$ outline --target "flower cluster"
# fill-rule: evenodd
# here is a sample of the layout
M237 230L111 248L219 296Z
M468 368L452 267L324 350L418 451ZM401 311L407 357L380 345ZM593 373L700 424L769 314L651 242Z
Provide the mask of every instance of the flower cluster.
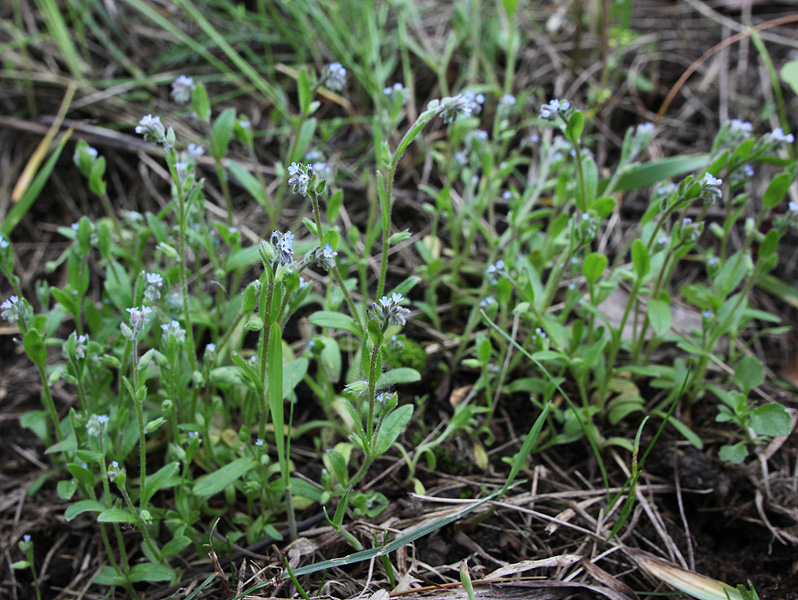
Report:
M786 135L781 127L777 127L770 133L765 136L763 141L769 144L792 144L795 140L794 135L790 133Z
M306 197L311 178L314 174L313 166L294 162L287 169L289 176L288 183L291 187L293 193Z
M189 143L184 151L180 155L180 159L181 161L189 164L196 165L200 157L205 154L205 149L203 146L193 143Z
M161 297L160 289L163 285L163 277L157 273L146 273L145 276L147 283L144 293L144 298L148 303L153 303Z
M498 283L499 278L506 274L506 269L505 264L503 260L499 260L492 264L487 267L486 272L489 282L494 285Z
M175 102L182 103L188 102L191 99L192 93L195 87L195 83L192 77L181 75L172 83L171 95Z
M341 91L346 81L347 71L340 63L334 62L324 66L321 73L320 85L323 85L333 91Z
M110 481L117 481L120 477L124 476L125 471L123 467L120 466L118 462L114 460L109 467L107 473Z
M322 153L317 150L313 150L306 153L304 157L304 161L312 169L314 176L319 177L328 178L332 176L332 169L326 162Z
M387 324L399 327L406 325L406 317L410 314L410 310L399 305L405 299L401 293L393 292L390 297L384 296L377 302L373 303L369 310L370 316L379 322L381 326Z
M26 301L21 299L16 295L12 295L0 305L0 316L10 322L11 324L20 320L24 323L30 315L30 308Z
M86 335L80 335L75 338L75 342L74 353L76 358L81 359L85 358L88 347L88 339Z
M559 114L566 115L571 108L571 103L567 100L552 99L548 103L541 106L540 113L540 118L545 119L553 119Z
M327 271L335 267L335 257L339 254L333 248L330 243L325 243L324 246L320 247L315 250L314 257L317 263L323 267Z
M152 308L144 306L139 308L140 307L127 308L126 310L129 314L130 325L123 323L119 324L125 338L131 341L135 340L140 332L143 330L146 325L148 316L152 313Z
M159 116L153 117L150 113L141 119L135 129L136 133L143 135L145 140L154 142L160 144L164 144L166 141L166 132L164 127L160 120Z
M162 332L162 339L168 342L169 336L174 336L179 343L184 343L185 341L186 331L182 328L177 320L172 320L170 323L161 325Z
M466 91L453 97L445 97L440 101L434 100L428 104L428 110L434 110L441 116L445 123L449 123L455 120L459 115L467 118L480 112L485 99L484 94L476 94L470 91Z
M701 186L701 196L707 203L714 204L717 200L722 198L722 192L720 188L723 182L721 179L715 177L707 171L699 182Z
M109 420L108 415L97 415L93 414L88 420L86 427L87 434L91 437L101 437L105 431Z
M402 83L396 82L392 86L388 86L383 89L383 94L387 96L391 100L400 95L402 99L402 104L407 103L408 99L408 90L404 87Z
M274 231L271 236L271 240L276 250L276 257L279 262L283 264L290 264L293 262L294 252L293 248L294 238L294 234L290 231L283 233L278 231Z

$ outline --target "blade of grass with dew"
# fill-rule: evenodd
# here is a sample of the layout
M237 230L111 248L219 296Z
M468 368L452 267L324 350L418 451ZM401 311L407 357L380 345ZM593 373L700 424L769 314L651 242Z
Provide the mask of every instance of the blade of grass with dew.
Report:
M68 129L63 135L53 153L44 165L39 171L22 197L7 214L0 228L0 233L7 238L16 227L34 203L48 180L59 158L61 153L72 133L72 129Z

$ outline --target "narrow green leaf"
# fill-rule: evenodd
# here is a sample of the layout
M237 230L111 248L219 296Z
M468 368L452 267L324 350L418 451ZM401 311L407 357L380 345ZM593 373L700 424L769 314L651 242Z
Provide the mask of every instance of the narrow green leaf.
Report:
M109 523L129 523L134 524L138 521L137 517L127 510L118 508L110 508L102 511L97 518L98 522Z
M95 500L83 500L74 503L67 507L64 514L66 521L70 521L85 512L95 512L100 513L106 509L105 505Z
M774 208L783 200L792 181L792 176L788 173L781 173L771 181L763 196L763 208L768 211Z
M346 314L330 311L318 311L309 316L310 323L319 327L341 329L349 332L357 336L361 335L360 331L352 317Z
M24 350L31 361L37 366L44 367L47 356L47 351L39 331L35 329L29 329L25 335L23 341Z
M581 138L584 126L584 117L581 111L576 110L572 113L566 126L565 132L565 136L570 142L575 143Z
M285 454L285 424L283 398L283 347L280 327L278 323L272 323L267 354L268 380L268 403L274 430L279 463L284 476L287 478L287 458Z
M413 405L407 404L397 408L385 417L379 429L374 449L375 456L379 456L387 452L407 425L412 417L413 413Z
M636 239L633 244L632 249L632 258L634 267L638 280L642 280L648 273L650 269L650 258L648 250L645 244L640 239Z
M621 175L612 191L627 191L653 185L663 180L678 177L704 167L709 157L706 153L698 155L682 155L668 158L658 161L630 167Z
M225 160L225 165L230 172L234 177L244 188L261 206L266 207L269 205L259 180L242 165L231 159Z
M402 367L383 373L378 380L376 385L377 389L383 389L394 385L412 383L420 381L421 375L417 370L407 367Z
M256 465L256 460L251 457L242 457L226 465L215 472L202 476L196 482L193 488L193 492L196 496L203 497L209 497L219 492L240 478L252 469Z
M606 256L595 252L588 255L583 262L582 267L582 273L591 285L595 284L601 276L608 263L608 260Z
M172 462L167 464L155 473L147 477L145 487L142 493L142 503L146 505L155 493L161 489L174 486L181 482L180 477L174 477L179 468L179 462Z
M670 330L672 319L670 304L666 301L653 299L648 301L648 316L655 333L660 337Z
M212 127L215 145L216 155L221 159L225 154L230 141L232 139L236 116L236 112L234 108L227 108L216 119Z
M133 565L127 575L127 580L131 582L153 582L172 581L175 576L174 571L167 565L149 562Z

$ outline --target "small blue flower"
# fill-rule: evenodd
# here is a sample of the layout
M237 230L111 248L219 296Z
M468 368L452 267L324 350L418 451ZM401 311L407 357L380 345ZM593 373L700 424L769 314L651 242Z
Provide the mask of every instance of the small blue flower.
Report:
M0 249L4 250L8 248L10 244L8 240L1 234L0 235Z
M315 252L315 260L327 271L335 267L335 258L338 254L328 241L323 247L318 248Z
M780 143L791 144L795 141L794 135L790 133L785 135L781 127L776 127L771 133L766 136L767 140L772 143Z
M480 302L480 306L484 308L495 305L497 303L496 302L495 298L491 296L488 296L481 301Z
M216 344L212 343L208 343L205 348L205 352L209 354L215 353L216 349Z
M255 446L260 447L262 447L263 446L265 442L264 439L261 438L257 438L255 442Z
M180 344L185 342L186 331L182 328L177 320L172 320L170 323L161 325L162 332L162 339L167 340L170 336L174 336Z
M158 116L153 117L152 115L148 114L141 119L138 125L135 129L136 133L143 135L145 140L161 144L166 143L166 134L165 129Z
M346 81L347 71L340 63L336 62L325 65L322 70L320 84L333 91L341 91Z
M271 239L277 251L277 258L280 263L285 264L292 264L294 253L293 246L295 235L290 231L283 233L276 231L272 233Z
M175 102L182 103L188 102L191 99L192 93L195 87L195 83L192 77L181 75L172 84L172 88L171 95Z
M491 284L497 284L499 277L505 273L505 265L504 261L500 259L493 264L489 265L486 269L486 274Z
M551 119L561 113L566 113L571 107L570 101L566 100L552 99L548 103L541 106L540 113L540 117L543 119Z

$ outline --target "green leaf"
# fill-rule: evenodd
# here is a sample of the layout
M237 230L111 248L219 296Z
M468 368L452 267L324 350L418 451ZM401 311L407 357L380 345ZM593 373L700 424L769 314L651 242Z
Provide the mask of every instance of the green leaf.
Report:
M192 92L191 101L192 109L199 119L207 123L210 123L211 111L210 102L205 88L203 83L197 82Z
M147 504L152 497L158 490L177 485L182 481L179 477L174 477L179 468L179 462L172 462L167 464L155 473L147 477L144 489L142 493L142 504Z
M648 273L650 269L650 258L648 250L645 244L640 239L636 239L633 244L632 249L632 258L634 267L638 280L642 280Z
M361 333L357 325L352 317L346 314L330 311L318 311L309 316L310 323L319 327L341 329L349 332L359 337Z
M502 0L502 5L507 16L509 21L512 22L514 18L518 5L518 0Z
M791 419L789 414L782 404L774 403L769 403L755 409L751 414L751 425L755 432L760 435L777 436L786 436L790 434L791 430Z
M407 425L412 417L413 413L413 405L407 404L397 408L385 417L379 429L374 449L374 457L379 456L387 452Z
M737 465L742 464L745 460L748 454L748 451L744 442L740 442L733 445L725 445L720 448L718 456L722 460L729 463Z
M225 154L230 141L233 135L233 131L235 123L236 113L235 108L227 108L217 118L214 123L212 128L213 134L213 140L215 143L216 156L221 159Z
M149 562L135 564L127 574L127 580L131 582L141 582L145 581L149 582L172 581L175 576L174 571L167 565Z
M343 487L348 483L348 471L346 459L342 453L334 449L330 449L326 454L333 472L339 482Z
M343 200L343 189L340 188L335 191L327 202L326 213L327 217L327 221L332 227L336 223Z
M412 383L420 381L421 375L417 370L407 367L403 367L388 371L382 374L376 384L376 389L383 389L394 385Z
M245 167L232 159L225 160L225 165L230 172L234 177L255 200L263 207L268 207L269 203L264 193L264 190L259 180Z
M66 521L70 521L85 512L95 512L100 513L106 509L105 505L95 500L83 500L74 503L67 507L64 514Z
M300 162L305 154L309 145L315 134L317 123L316 119L308 119L303 125L296 140L296 146L293 154L288 158L288 163L295 162Z
M772 255L776 252L780 238L780 232L776 229L771 229L765 236L760 246L759 253L759 258L765 258Z
M593 204L597 196L598 184L598 170L595 162L591 157L586 155L583 159L582 163L583 169L585 188L584 206L589 207Z
M89 470L81 465L74 463L69 463L67 467L69 471L78 482L90 489L94 487L95 483L95 479L93 473Z
M605 255L595 252L588 255L585 259L582 266L582 273L591 285L595 284L601 276L608 263L608 259Z
M279 323L272 323L267 353L268 383L267 389L269 409L274 430L279 462L283 476L287 479L287 465L285 453L285 424L283 398L283 345Z
M77 488L78 482L74 479L69 480L62 480L57 483L57 493L59 497L63 500L67 500L71 499L75 492Z
M305 115L309 114L310 105L312 100L312 92L306 67L303 66L300 70L297 80L297 84L299 101L300 112Z
M584 117L581 111L576 110L571 115L565 129L565 136L570 142L575 143L579 140L582 134L584 126Z
M25 334L23 344L25 351L30 360L36 365L43 368L47 358L47 351L41 336L37 329L29 329L27 333Z
M369 335L371 341L374 346L379 346L382 344L384 336L382 330L380 326L375 319L370 319L368 322L367 327Z
M798 95L798 60L793 60L784 64L781 69L780 74L781 79L790 86L795 94Z
M161 555L165 557L172 556L179 554L180 552L191 544L191 539L186 536L178 534L170 541L165 544L161 550Z
M652 299L648 301L648 316L655 333L659 336L663 336L670 330L672 319L671 308L669 303L663 300Z
M121 573L109 565L104 565L94 577L92 583L99 585L116 586L122 586L126 584L126 579Z
M200 477L196 482L193 488L194 495L201 497L209 497L221 491L250 471L256 465L256 460L251 457L242 457L228 464L214 472Z
M666 158L660 161L638 165L629 168L621 175L612 191L627 191L653 185L665 179L675 178L704 167L709 157L706 153L698 155L684 155Z
M77 450L77 440L73 432L69 434L67 438L49 447L45 450L45 454L50 454L54 453L67 452L71 453Z
M784 198L791 183L793 177L788 173L781 173L771 181L763 196L762 202L764 210L769 211L776 207Z
M109 508L102 511L97 517L98 522L109 523L128 523L135 524L139 521L136 516L127 510L118 508Z
M752 389L761 385L765 379L764 365L754 356L747 355L740 360L735 368L734 381L746 394Z

